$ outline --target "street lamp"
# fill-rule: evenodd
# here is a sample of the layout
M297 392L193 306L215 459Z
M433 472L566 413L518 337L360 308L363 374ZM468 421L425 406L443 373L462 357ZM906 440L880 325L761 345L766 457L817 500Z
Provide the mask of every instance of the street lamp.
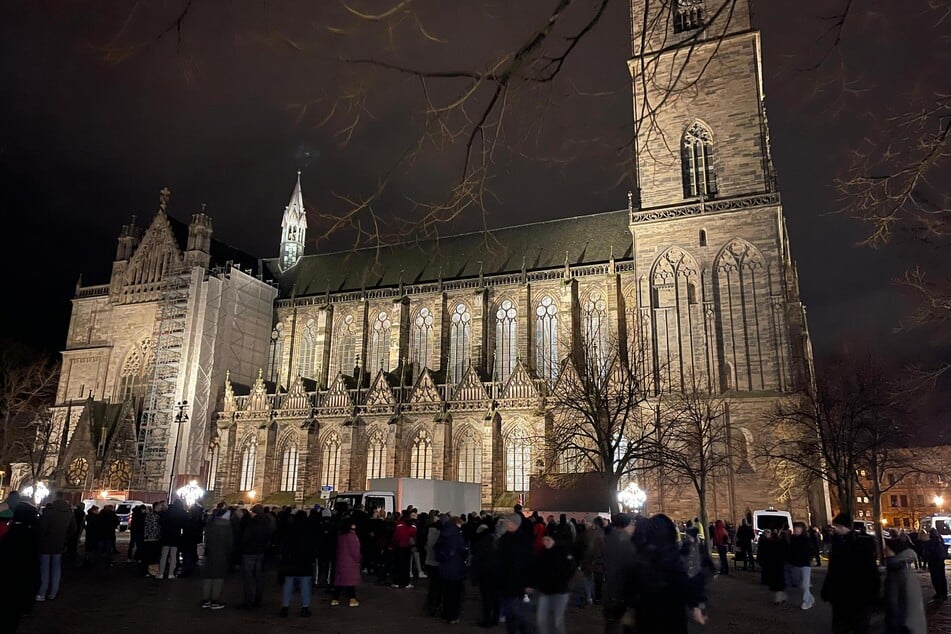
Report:
M196 480L191 480L190 482L176 491L176 494L183 500L187 507L191 507L203 496L205 492L198 484Z
M639 487L637 483L631 481L623 490L619 491L617 495L619 504L627 510L640 510L646 501L647 496L646 492Z
M252 489L247 492L247 496L250 502L253 503L256 497L256 491Z
M40 481L34 485L28 486L22 491L22 495L29 498L32 498L37 506L48 496L50 492L47 486L44 482Z
M939 495L935 495L933 499L933 501L934 505L940 509L943 505L944 501L943 497Z
M182 423L189 420L188 414L184 412L188 405L188 400L182 400L176 405L177 413L174 419L177 425L176 440L173 455L173 459L170 471L170 476L168 490L168 498L171 499L172 495L175 473L176 475L178 456L181 438L181 431Z

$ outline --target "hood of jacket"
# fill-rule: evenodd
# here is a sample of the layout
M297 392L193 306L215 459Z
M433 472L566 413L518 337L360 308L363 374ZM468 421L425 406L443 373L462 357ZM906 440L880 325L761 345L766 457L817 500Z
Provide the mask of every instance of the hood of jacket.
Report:
M913 548L908 548L890 557L886 558L886 565L888 568L892 568L914 563L917 559L917 555Z

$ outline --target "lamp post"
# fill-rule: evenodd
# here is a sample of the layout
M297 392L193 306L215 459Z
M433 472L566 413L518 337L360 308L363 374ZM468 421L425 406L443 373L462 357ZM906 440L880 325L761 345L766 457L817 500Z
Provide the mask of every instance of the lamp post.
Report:
M186 422L190 419L185 411L188 405L188 400L183 400L176 405L177 413L174 419L177 425L176 437L176 441L173 453L173 459L170 471L170 475L168 489L168 498L171 502L173 492L174 478L176 473L178 456L181 438L181 428L183 422Z

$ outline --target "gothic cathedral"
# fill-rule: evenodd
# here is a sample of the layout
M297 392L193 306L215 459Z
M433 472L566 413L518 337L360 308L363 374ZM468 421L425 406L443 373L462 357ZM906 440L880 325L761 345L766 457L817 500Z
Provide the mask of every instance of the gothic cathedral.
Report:
M76 287L55 412L59 446L49 478L59 485L81 491L122 490L131 498L153 500L187 479L198 479L217 499L246 500L249 492L272 504L312 503L327 491L363 489L372 477L432 478L481 483L483 508L502 508L523 495L531 508L531 478L560 463L545 443L551 388L582 349L641 346L655 396L696 386L729 399L729 463L715 478L708 508L735 523L752 508L787 507L796 518L822 520L827 507L822 494L789 484L756 458L753 447L778 399L796 395L812 382L811 348L771 157L763 87L760 33L752 27L748 0L632 0L632 76L636 163L632 191L623 209L493 230L491 248L481 233L337 253L306 253L307 217L299 177L283 216L278 257L257 261L213 239L211 218L199 212L187 226L167 214L167 194L149 227L123 226L109 282ZM658 482L648 488L647 508L681 518L696 516L697 498L690 490Z

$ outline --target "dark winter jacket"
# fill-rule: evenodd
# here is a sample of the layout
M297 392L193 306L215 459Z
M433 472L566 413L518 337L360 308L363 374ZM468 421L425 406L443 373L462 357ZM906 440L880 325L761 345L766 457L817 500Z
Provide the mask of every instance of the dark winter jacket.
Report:
M164 511L159 514L161 527L161 542L162 546L172 546L177 548L181 546L181 537L182 531L187 521L187 515L184 509L177 504L173 504Z
M0 540L0 596L7 607L2 612L26 613L31 608L40 582L40 570L38 541L34 526L35 509L26 502L19 502L13 512L13 517L7 531ZM1 623L0 631L5 631L11 624Z
M452 522L446 522L441 531L438 539L434 547L434 553L439 564L439 579L445 581L462 581L465 577L467 553L465 541L461 530Z
M64 499L57 499L46 506L40 519L38 525L37 537L41 554L61 554L64 550L67 541L76 530L74 511Z
M800 535L793 534L790 539L787 556L788 563L794 567L805 567L810 566L814 552L814 548L808 534L804 532Z
M605 535L604 546L604 579L602 592L605 603L630 603L629 583L633 571L635 550L631 536L625 531L615 528Z
M917 577L909 568L909 564L915 563L917 556L913 549L909 548L886 559L886 571L884 587L885 613L885 634L926 634L927 630L921 587Z
M689 582L679 549L675 546L655 548L652 544L636 553L631 583L634 599L634 610L638 631L649 632L663 632L667 634L687 634L687 618L686 609L688 605L697 605L700 599L691 594L693 586Z
M213 579L221 579L226 577L230 567L233 545L233 532L229 518L223 518L219 516L211 519L205 527L204 534L205 540L203 577Z
M736 533L736 538L737 546L745 551L751 550L754 537L754 532L752 527L747 524L741 524Z
M536 557L532 586L542 593L547 595L568 593L570 581L577 568L577 562L567 549L557 542L552 548L544 548Z
M317 554L316 536L309 529L306 520L302 521L295 519L289 528L282 545L280 567L281 573L286 576L293 577L312 577L314 573L314 565Z
M531 542L524 537L519 531L513 532L507 531L499 538L497 552L498 569L495 576L499 583L499 592L501 597L520 597L529 585L533 554Z
M268 522L263 513L250 518L248 521L242 523L241 540L241 555L263 555L268 545L269 537L269 529Z
M472 582L476 584L493 583L494 575L498 567L496 537L490 526L480 531L477 530L472 542L471 565Z
M925 542L924 551L924 558L929 562L929 566L934 565L943 566L946 558L947 550L940 535L936 536L932 535L929 540Z
M834 535L831 542L828 571L821 592L822 599L835 605L846 606L870 606L877 601L879 593L879 575L876 564L876 552L874 540L870 536L857 534L853 531L845 535Z
M757 558L763 572L763 578L770 591L777 592L785 590L786 586L784 568L787 558L787 544L780 537L772 536L772 537L759 540Z

